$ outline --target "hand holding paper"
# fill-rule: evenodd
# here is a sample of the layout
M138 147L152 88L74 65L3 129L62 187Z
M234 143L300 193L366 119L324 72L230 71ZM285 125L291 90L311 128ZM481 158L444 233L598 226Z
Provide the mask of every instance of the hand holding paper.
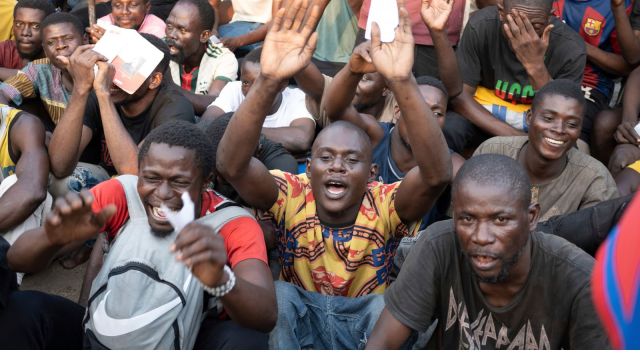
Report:
M163 211L169 222L173 227L175 232L178 233L188 224L194 220L195 216L194 204L187 192L183 192L181 197L183 204L182 210L176 212L168 208L164 203L160 205L161 210Z
M365 38L370 41L371 37L371 31L372 23L376 22L380 28L381 36L381 41L386 43L394 41L395 35L395 30L399 23L398 10L396 0L372 0L371 2L365 33Z

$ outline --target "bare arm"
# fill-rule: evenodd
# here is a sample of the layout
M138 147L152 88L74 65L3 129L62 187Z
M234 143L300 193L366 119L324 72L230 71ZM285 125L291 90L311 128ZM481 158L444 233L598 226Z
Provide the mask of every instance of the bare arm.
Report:
M476 88L465 84L463 86L463 92L456 98L452 100L453 110L486 132L494 136L513 136L524 135L524 133L497 119L487 110L474 99Z
M10 143L13 151L19 158L16 164L15 173L17 180L0 198L0 231L6 231L21 223L35 211L38 206L45 200L49 169L49 161L45 146L45 131L41 121L32 115L21 111L19 117L10 129Z
M102 267L104 259L104 255L103 246L105 246L107 242L106 236L101 236L99 235L92 249L88 264L86 268L80 293L78 301L79 304L85 307L87 306L92 284L95 278L100 271Z
M592 45L585 43L587 52L587 59L592 63L598 66L609 73L618 76L627 76L633 68L629 65L623 56L605 51Z
M92 138L92 131L87 127L83 125L83 121L87 100L93 85L94 74L93 65L100 59L100 55L90 50L93 45L84 45L77 48L69 59L64 59L68 69L74 80L74 84L70 101L65 110L52 135L49 145L51 171L57 178L64 178L72 173L84 149Z
M640 36L635 36L628 17L625 10L625 2L618 0L611 0L611 8L615 22L617 35L617 39L620 45L622 51L622 55L629 64L636 65L640 62Z
M7 254L7 258L10 268L15 271L33 273L45 268L56 255L65 247L79 244L96 236L99 230L115 212L115 205L110 205L104 208L99 213L94 213L91 208L94 198L88 191L84 191L79 194L74 192L70 192L56 200L54 207L47 217L44 226L23 233L12 246Z
M264 262L254 259L247 259L237 264L233 270L237 277L236 285L232 291L221 299L226 311L232 319L241 325L259 330L265 332L270 331L275 325L277 318L277 310L274 285L270 270Z
M98 73L94 82L94 86L100 110L100 115L107 147L114 166L119 174L137 174L138 170L138 165L137 156L138 150L137 145L130 136L121 120L111 99L110 93L111 81L115 73L113 66L105 62L98 62Z
M366 114L359 113L352 104L352 100L355 95L357 87L364 74L376 71L371 59L370 53L371 45L368 41L357 46L354 50L349 61L335 76L327 92L325 103L326 113L330 120L344 120L350 122L364 130L370 138L373 146L376 146L384 136L384 132L375 118Z
M314 63L311 62L302 70L293 76L299 88L309 97L315 102L317 107L319 108L321 103L322 97L324 90L324 77L320 71Z
M4 81L17 74L18 70L17 69L1 68L0 66L0 81Z
M429 30L437 56L439 76L446 88L450 99L458 96L462 91L462 79L460 74L456 55L448 39L446 24L450 15L455 0L422 0L421 14L422 18Z
M243 102L233 116L218 147L217 158L217 168L225 179L236 189L241 197L250 205L259 209L268 210L277 199L278 191L275 181L263 164L252 156L258 144L263 123L280 87L282 81L289 78L306 66L310 61L318 36L312 33L320 15L319 7L314 6L307 19L303 20L307 5L296 0L293 6L278 10L268 35L263 46L261 62L261 72Z
M400 218L407 224L420 219L432 207L442 191L451 180L451 160L446 142L438 123L423 99L411 71L414 59L414 42L411 30L411 24L408 13L403 4L399 3L399 16L400 22L393 42L383 44L380 40L380 30L375 22L372 31L371 58L379 73L384 77L398 104L406 127L413 154L418 166L409 171L402 181L395 198L395 207Z
M367 343L366 348L367 350L398 349L404 344L411 334L411 329L407 327L395 318L385 307L378 320Z
M291 122L290 126L286 127L270 128L263 128L262 133L270 140L281 144L289 151L293 153L302 153L310 149L315 133L315 124L312 119L306 118L300 118Z

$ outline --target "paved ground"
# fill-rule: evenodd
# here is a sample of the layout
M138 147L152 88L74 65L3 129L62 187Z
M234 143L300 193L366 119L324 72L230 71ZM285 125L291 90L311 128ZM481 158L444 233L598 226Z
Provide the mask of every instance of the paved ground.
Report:
M47 270L34 275L26 275L21 286L21 290L37 290L61 296L77 302L82 284L87 262L71 270L67 270L60 266L58 262L54 262Z

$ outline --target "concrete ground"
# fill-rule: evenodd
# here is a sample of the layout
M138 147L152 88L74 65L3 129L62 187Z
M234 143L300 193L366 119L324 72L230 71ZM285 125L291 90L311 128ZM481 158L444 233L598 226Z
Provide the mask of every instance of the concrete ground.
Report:
M70 270L64 269L56 260L48 269L33 275L27 274L24 278L20 290L38 290L47 293L58 295L66 298L75 302L79 301L78 300L86 267L88 262Z

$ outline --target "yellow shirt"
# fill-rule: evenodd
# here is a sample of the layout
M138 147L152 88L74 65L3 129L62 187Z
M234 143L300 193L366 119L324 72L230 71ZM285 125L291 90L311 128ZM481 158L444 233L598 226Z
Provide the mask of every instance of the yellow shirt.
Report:
M282 268L281 279L299 286L308 291L318 292L328 295L336 295L354 297L374 293L379 294L383 293L389 282L388 276L399 240L405 236L414 235L419 226L419 222L408 226L402 223L395 209L395 195L400 183L386 184L370 182L354 225L343 228L332 228L322 225L317 217L316 206L309 180L305 174L295 175L272 169L271 173L276 180L279 190L278 199L269 211L275 220Z
M0 41L3 41L13 39L12 26L13 28L13 13L16 2L16 0L0 0Z
M0 182L7 177L14 174L15 170L15 162L11 156L9 146L9 131L12 123L22 111L0 103L0 168L1 172L0 177Z
M639 173L640 173L640 160L639 160L637 161L636 161L630 165L628 165L628 167L634 170Z

